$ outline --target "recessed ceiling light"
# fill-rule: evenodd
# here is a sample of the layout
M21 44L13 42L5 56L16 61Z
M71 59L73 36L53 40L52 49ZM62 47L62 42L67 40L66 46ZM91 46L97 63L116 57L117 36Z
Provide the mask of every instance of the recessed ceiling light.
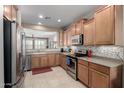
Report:
M43 23L39 22L37 23L40 25Z
M39 15L39 18L43 18L43 16L41 15Z
M61 22L61 19L56 20L59 22Z

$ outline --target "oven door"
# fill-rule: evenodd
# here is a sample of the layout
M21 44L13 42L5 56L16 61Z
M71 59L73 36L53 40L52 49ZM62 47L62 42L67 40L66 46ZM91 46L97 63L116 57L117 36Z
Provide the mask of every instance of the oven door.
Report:
M76 75L77 71L76 68L77 70L77 63L75 58L73 58L69 57L70 62L69 63L68 65L67 63L67 73L76 80L77 78L77 73Z

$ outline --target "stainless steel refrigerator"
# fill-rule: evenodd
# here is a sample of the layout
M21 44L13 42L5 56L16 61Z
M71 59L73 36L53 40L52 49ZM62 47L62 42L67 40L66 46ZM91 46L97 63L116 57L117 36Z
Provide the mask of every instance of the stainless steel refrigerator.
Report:
M25 40L24 36L24 32L22 35L21 32L18 36L17 33L18 33L17 29L17 25L16 22L12 21L14 22L8 20L7 18L4 18L4 80L5 86L3 86L7 88L14 87L16 88L23 87L24 77L25 60L25 46L24 42L25 41L24 38ZM18 43L20 44L20 48L19 49ZM18 37L20 34L20 38ZM20 51L17 50L21 49L20 50Z

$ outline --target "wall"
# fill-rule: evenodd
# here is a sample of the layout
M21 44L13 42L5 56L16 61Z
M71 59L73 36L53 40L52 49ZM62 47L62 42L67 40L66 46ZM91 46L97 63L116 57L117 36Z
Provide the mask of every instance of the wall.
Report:
M5 87L3 86L4 80L3 67L3 22L2 17L3 19L3 13L2 15L3 11L2 8L3 10L3 6L0 5L0 87Z
M35 30L46 31L60 31L62 29L50 27L41 25L37 25L29 24L24 24L23 22L22 26L25 28L27 28Z

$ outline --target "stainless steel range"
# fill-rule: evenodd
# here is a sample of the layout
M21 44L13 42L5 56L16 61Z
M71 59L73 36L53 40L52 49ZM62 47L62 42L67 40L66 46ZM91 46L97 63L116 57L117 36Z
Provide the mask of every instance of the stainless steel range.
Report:
M71 55L67 55L66 61L67 67L67 72L70 76L76 80L77 80L77 69L78 61L78 57L88 56L87 55L87 51L85 50L86 51L81 51L76 53L72 55L70 54Z
M76 80L77 80L77 58L72 56L67 55L66 64L67 62L67 72L70 76Z

